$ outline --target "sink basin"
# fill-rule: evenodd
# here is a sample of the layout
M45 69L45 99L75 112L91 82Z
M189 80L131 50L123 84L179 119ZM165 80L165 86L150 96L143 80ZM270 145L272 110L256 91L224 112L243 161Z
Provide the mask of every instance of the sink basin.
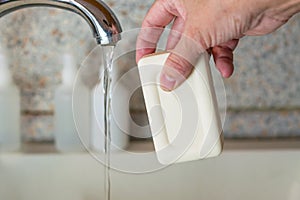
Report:
M225 149L221 156L216 158L174 165L155 172L138 175L112 171L112 200L151 200L155 199L164 200L276 200L300 200L300 148L250 148L246 149L238 148ZM12 153L0 155L0 200L104 200L104 166L87 153L75 154L42 153L37 154Z

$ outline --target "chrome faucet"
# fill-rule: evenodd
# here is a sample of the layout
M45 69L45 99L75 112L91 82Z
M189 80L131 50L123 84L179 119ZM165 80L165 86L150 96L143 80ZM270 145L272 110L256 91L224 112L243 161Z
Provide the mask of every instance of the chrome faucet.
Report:
M100 0L0 0L0 17L1 17L9 13L23 8L30 7L43 6L60 8L62 9L71 11L78 14L84 18L87 22L91 28L93 32L98 44L105 46L106 45L114 45L120 38L120 34L122 31L121 26L118 20L112 11L105 3Z

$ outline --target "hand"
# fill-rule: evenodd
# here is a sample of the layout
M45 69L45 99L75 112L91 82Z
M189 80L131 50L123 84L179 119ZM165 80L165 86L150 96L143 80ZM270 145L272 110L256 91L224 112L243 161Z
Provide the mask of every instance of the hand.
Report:
M150 9L143 22L142 26L142 30L138 38L136 58L137 62L145 55L155 52L156 46L164 27L173 21L172 31L168 39L167 48L171 53L163 69L160 79L162 88L166 90L172 90L181 84L184 80L192 71L195 62L201 53L207 50L212 53L216 66L224 78L230 77L234 71L233 60L233 52L237 45L240 38L246 35L264 35L272 32L287 22L289 18L300 10L300 0L255 0L251 1L247 0L156 0Z

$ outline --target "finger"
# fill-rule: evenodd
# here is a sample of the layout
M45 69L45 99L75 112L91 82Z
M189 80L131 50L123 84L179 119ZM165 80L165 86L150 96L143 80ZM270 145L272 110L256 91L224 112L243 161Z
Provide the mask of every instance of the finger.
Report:
M163 68L160 78L161 87L166 91L170 91L174 89L180 85L181 83L185 81L192 71L193 67L187 60L180 56L174 53L171 53L166 62L164 67Z
M155 52L156 46L157 43L163 31L165 26L169 24L174 18L175 17L173 13L168 11L171 10L169 7L168 1L161 1L157 0L152 6L148 12L142 24L142 28L137 39L136 48L136 61L138 62L144 55Z
M138 63L139 60L144 56L148 54L154 53L156 49L157 43L164 29L162 28L156 28L150 27L152 28L144 28L140 30L137 40L136 45L136 62Z
M174 49L176 45L179 41L181 37L182 33L184 30L184 25L185 25L184 21L182 17L176 17L172 26L171 30L169 34L166 48L167 50Z
M238 39L234 39L220 45L216 46L212 48L212 52L217 69L218 69L223 77L226 78L230 77L233 73L234 69L233 60L233 52L236 47L238 43Z
M189 76L193 69L201 53L202 53L206 50L202 46L191 38L185 35L181 35L181 37L179 41L171 52L171 53L166 62L161 74L160 79L161 85L163 90L170 91L176 88Z

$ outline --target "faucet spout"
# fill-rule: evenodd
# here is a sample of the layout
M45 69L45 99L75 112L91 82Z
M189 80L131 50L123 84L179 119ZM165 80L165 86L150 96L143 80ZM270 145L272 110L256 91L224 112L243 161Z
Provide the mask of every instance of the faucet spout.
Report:
M121 26L117 18L110 8L101 0L0 0L0 17L17 10L28 7L32 7L41 6L61 8L62 9L71 11L78 14L85 19L91 28L93 32L98 44L103 45L103 46L108 45L112 46L116 44L116 42L120 40L120 34L122 30Z

